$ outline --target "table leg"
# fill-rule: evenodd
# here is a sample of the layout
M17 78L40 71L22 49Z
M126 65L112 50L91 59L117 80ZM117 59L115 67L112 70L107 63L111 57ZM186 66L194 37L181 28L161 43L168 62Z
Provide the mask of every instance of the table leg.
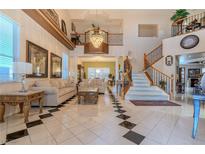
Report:
M78 104L80 104L80 95L78 95Z
M27 103L25 104L24 104L23 108L25 120L24 121L26 124L28 121L29 112L30 108L30 104L28 103Z
M19 103L20 112L18 113L23 113L23 103Z
M192 138L195 138L196 136L198 125L199 116L200 112L200 100L195 99L194 102L194 116L193 125L192 134Z
M0 103L0 123L3 122L4 122L4 118L5 108L5 104L1 103Z
M40 109L39 113L42 113L43 111L44 98L42 97L39 101L39 105Z

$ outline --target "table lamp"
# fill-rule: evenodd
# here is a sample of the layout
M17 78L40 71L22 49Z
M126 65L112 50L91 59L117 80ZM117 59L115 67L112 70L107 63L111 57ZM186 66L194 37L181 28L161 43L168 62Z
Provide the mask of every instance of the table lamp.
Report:
M27 90L25 88L25 79L27 74L32 74L32 65L31 63L21 62L14 62L13 65L13 72L14 74L18 74L21 75L21 83L22 87L20 91L21 92L27 92Z

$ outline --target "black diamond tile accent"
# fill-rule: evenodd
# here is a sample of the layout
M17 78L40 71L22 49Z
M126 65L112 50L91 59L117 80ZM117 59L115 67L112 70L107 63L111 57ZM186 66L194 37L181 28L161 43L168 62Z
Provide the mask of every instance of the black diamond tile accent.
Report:
M37 121L31 121L33 122L26 123L27 128L30 128L44 123L40 120L35 120Z
M20 138L28 135L28 133L27 129L23 129L25 130L21 130L13 133L7 134L6 138L6 142L7 142Z
M111 103L114 105L120 105L120 103Z
M139 145L144 139L146 137L144 136L132 131L130 131L124 135L122 136L125 138Z
M125 113L127 111L119 109L114 111L120 113Z
M66 101L62 103L63 105L69 103Z
M115 103L119 103L119 101L112 101Z
M49 113L60 111L58 108L55 108L47 111L51 112Z
M121 115L115 116L121 119L126 120L131 117L124 114L119 114Z
M56 107L58 108L54 108L56 109L61 108L66 106L64 104L60 104Z
M118 108L119 109L124 107L120 106L116 105L118 106L113 106L114 108Z
M119 124L119 125L124 127L128 129L131 129L137 125L128 121L123 121L123 122Z
M47 118L53 116L52 114L48 113L46 114L40 115L38 116L42 119Z

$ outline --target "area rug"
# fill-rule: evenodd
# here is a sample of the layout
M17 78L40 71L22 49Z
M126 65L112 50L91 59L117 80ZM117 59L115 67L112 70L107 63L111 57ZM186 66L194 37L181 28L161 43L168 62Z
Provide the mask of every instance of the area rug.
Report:
M130 102L137 106L181 106L181 105L174 103L170 101L159 101L161 100L157 101L151 101L137 100L130 100Z

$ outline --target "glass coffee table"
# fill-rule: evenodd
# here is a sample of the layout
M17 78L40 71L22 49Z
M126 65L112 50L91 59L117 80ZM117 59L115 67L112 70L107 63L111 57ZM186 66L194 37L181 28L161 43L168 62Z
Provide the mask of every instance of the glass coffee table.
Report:
M78 104L81 104L82 101L84 104L97 104L98 100L99 89L97 88L79 88L78 91ZM83 98L83 102L82 100Z

